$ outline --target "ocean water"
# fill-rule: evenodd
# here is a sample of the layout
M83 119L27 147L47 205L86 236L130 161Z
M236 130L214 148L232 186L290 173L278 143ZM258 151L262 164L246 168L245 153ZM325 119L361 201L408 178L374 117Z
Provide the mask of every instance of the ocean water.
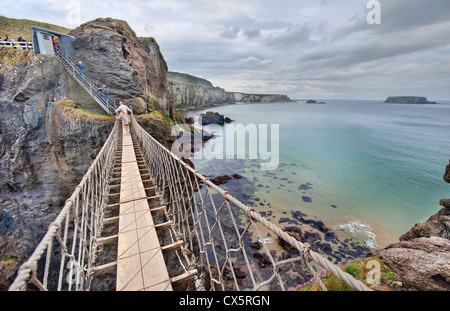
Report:
M274 170L261 170L261 164L268 161L261 158L249 159L249 155L243 159L206 159L197 152L192 159L198 171L208 176L241 174L246 182L234 179L224 186L231 194L236 193L239 199L265 213L271 208L269 215L273 217L289 217L290 213L298 211L310 218L323 221L325 225L346 237L352 237L363 242L370 248L383 247L398 240L399 236L406 232L416 223L425 221L440 209L439 200L450 197L450 185L445 183L442 178L450 157L450 102L441 102L437 105L385 104L379 101L323 100L327 104L307 104L306 102L233 105L204 110L218 112L234 120L232 124L279 125L279 136L272 142L269 135L268 146L279 145L279 166ZM227 124L215 133L218 137L206 142L205 147L214 148L226 140ZM205 111L187 113L194 118ZM246 145L253 143L249 134L246 138Z

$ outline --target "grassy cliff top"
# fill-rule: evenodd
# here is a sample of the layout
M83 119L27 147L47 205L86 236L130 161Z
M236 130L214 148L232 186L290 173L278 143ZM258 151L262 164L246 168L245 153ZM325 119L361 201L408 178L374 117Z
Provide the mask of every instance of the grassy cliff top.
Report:
M43 22L34 21L26 19L19 19L9 18L4 16L0 16L0 36L2 41L7 34L11 39L17 40L18 37L21 36L27 40L31 41L31 26L34 26L59 32L65 34L67 34L72 30L67 28Z
M212 83L209 81L205 79L194 76L189 74L169 71L167 74L168 81L174 83L186 84L187 85L196 86L213 87Z

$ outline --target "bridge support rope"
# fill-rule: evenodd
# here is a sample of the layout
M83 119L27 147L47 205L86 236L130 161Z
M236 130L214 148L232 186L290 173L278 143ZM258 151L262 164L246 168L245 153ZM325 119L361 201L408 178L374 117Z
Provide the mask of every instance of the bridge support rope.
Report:
M180 264L174 268L186 273L171 278L172 283L194 279L193 284L183 286L183 290L286 290L286 282L293 277L284 271L291 265L304 265L296 268L312 274L322 288L326 290L315 268L323 267L355 290L369 292L369 288L311 249L310 245L299 241L217 186L190 166L186 161L169 151L144 130L132 116L132 127L136 142L142 152L142 157L148 169L148 177L152 179L161 204L153 212L163 211L166 221L160 228L169 228L171 244L161 246L174 251L173 255ZM95 265L104 244L116 242L116 237L101 238L105 223L115 222L114 218L105 220L105 211L113 206L108 204L111 180L120 179L114 176L115 153L120 137L121 125L117 122L100 152L79 184L29 259L19 268L17 276L9 290L26 290L28 284L33 284L38 290L90 290L93 279L100 271L107 272L114 270L118 263L110 263L100 267ZM61 54L57 54L66 69L75 79L109 114L114 115L115 103L106 103L93 86L93 79L85 74L84 81L70 63L72 60ZM276 258L277 243L266 243L262 233L272 233L298 250L298 257L280 260ZM256 252L249 246L258 240L262 249ZM166 256L166 261L174 262L174 257Z

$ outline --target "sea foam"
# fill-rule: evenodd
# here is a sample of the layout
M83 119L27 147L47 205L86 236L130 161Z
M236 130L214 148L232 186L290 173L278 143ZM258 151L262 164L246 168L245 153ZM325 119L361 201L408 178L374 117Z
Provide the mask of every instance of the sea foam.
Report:
M355 238L362 239L369 248L376 249L378 246L376 240L376 236L373 232L371 227L369 225L361 223L357 221L353 221L343 224L336 225L333 229L338 230L348 233Z

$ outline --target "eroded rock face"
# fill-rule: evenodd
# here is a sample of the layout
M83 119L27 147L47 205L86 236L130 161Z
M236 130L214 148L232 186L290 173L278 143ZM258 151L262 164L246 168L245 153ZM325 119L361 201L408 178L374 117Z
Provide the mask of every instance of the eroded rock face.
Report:
M379 252L381 259L396 273L406 279L413 284L416 289L423 291L446 291L450 290L450 240L439 237L432 237L428 238L417 238L410 241L404 241L390 245Z
M75 58L82 61L86 66L86 72L110 89L112 98L125 101L134 108L136 114L146 113L147 105L155 109L155 99L164 111L168 111L167 88L167 65L156 41L152 38L138 38L126 22L109 18L105 19L98 19L84 24L72 31L70 35L74 36L73 45L77 52Z
M22 62L3 72L3 78L0 95L0 105L2 113L0 119L0 260L9 257L17 258L17 265L21 264L29 257L68 198L85 173L95 157L95 153L103 146L113 126L112 120L104 121L93 118L89 119L77 118L68 114L58 101L67 98L73 98L78 105L85 107L89 105L89 97L64 70L62 66L56 58L51 56L36 56L29 62ZM7 268L0 266L0 290L5 290L13 280L16 266L12 263Z
M409 241L416 238L425 237L433 237L431 236L442 237L448 239L450 238L450 207L443 207L439 212L432 216L426 221L422 223L415 224L411 230L404 234L400 237L400 241Z

